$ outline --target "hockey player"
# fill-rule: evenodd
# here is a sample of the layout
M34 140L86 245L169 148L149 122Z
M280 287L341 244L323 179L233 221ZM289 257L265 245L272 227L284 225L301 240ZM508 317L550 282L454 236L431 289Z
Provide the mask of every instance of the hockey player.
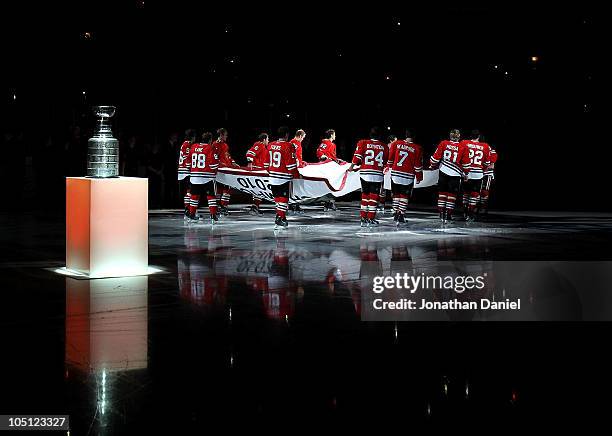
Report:
M380 200L379 205L377 210L384 215L386 199L387 195L387 191L384 187L384 180L382 186L381 184ZM393 135L389 135L387 143L390 151L391 145L391 144L397 140L397 136ZM387 168L386 167L384 173L386 174L389 169Z
M264 169L264 165L268 151L269 138L267 133L261 133L258 137L258 141L254 143L252 147L247 151L246 156L249 169L256 170L260 170ZM263 199L253 196L253 203L249 210L250 215L264 215L259 208L262 200Z
M362 189L361 198L360 222L361 227L372 226L378 226L379 222L375 219L377 206L382 182L383 182L383 171L388 159L388 146L379 140L380 136L379 129L375 127L370 130L370 139L360 140L357 144L355 152L350 166L347 172L352 171L355 166L360 165L359 171Z
M461 184L462 178L466 178L466 174L470 172L470 161L467 149L463 143L460 143L460 131L454 128L450 133L450 140L444 140L440 142L436 150L430 159L430 164L431 168L440 168L439 174L438 187L439 191L438 200L438 208L440 217L443 223L452 220L452 215L457 197Z
M404 216L414 184L414 179L418 182L422 181L423 175L422 149L420 145L413 143L411 131L407 129L405 133L405 139L392 142L390 146L389 157L387 166L391 171L391 180L393 199L394 220L398 225L405 222Z
M462 141L462 145L468 150L468 154L470 161L470 168L467 180L464 187L464 191L468 196L467 208L464 212L466 221L475 221L477 210L480 203L480 194L485 170L490 166L490 146L486 143L480 141L480 132L477 130L473 130L470 135L470 139Z
M295 150L296 161L298 165L298 168L305 166L302 156L302 142L306 136L306 132L302 129L298 129L295 134L294 138L290 141L293 145ZM289 210L295 213L303 213L303 212L299 204L293 204L289 206Z
M490 164L488 168L484 172L483 184L481 188L480 207L479 213L486 215L488 212L488 203L491 187L492 181L494 180L495 176L494 172L495 168L495 164L497 161L498 155L495 149L491 148L490 157Z
M276 214L275 223L276 227L287 227L288 223L286 217L288 206L289 194L291 181L297 174L297 164L294 145L288 142L289 130L286 126L278 129L278 140L268 144L268 153L263 167L268 170L269 180L276 205Z
M305 164L303 160L302 153L303 153L302 148L302 143L306 136L306 132L302 129L298 129L295 134L294 138L290 142L294 145L296 160L299 167L303 167Z
M193 143L195 143L196 137L196 133L194 129L188 129L185 133L185 139L180 148L178 162L178 178L180 191L183 195L184 201L184 209L185 217L187 217L189 213L190 197L190 186L189 182L190 164L190 148Z
M192 221L198 221L198 217L196 214L201 195L206 195L210 214L211 225L218 222L217 207L217 202L215 194L215 179L219 163L218 155L216 153L216 147L211 143L212 137L212 133L206 132L202 134L200 143L193 144L190 149L190 174L191 194L188 218Z
M337 157L336 150L336 145L333 141L335 140L336 136L336 132L332 129L328 129L325 133L322 142L317 149L316 154L318 160L323 162L328 160L332 160L340 164L342 161Z
M217 133L218 137L214 144L219 160L219 166L224 167L235 168L239 167L238 165L231 156L229 152L229 147L227 143L228 133L227 129L223 128L218 128ZM221 214L226 216L229 215L228 207L231 194L231 187L219 183L217 187L217 192L219 204L219 209Z
M332 160L339 164L343 164L345 162L337 157L336 148L336 144L332 141L335 141L336 137L336 132L332 129L328 129L324 134L324 139L323 137L322 142L317 149L316 153L318 161L324 162L330 160ZM337 209L333 195L329 197L332 197L324 202L324 211L331 210L336 211Z

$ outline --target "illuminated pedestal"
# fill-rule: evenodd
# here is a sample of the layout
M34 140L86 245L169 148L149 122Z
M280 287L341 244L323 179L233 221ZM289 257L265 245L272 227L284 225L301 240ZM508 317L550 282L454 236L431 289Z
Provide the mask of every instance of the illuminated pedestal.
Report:
M68 177L66 181L66 269L93 278L145 275L148 271L148 179L127 177L113 178L100 178Z

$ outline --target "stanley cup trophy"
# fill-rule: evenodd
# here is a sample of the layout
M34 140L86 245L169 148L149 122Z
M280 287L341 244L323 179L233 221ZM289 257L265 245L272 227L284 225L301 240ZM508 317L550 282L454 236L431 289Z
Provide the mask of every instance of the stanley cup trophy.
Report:
M113 106L94 106L94 112L98 118L95 132L93 137L88 140L87 173L87 177L102 178L116 177L119 175L118 140L113 137L110 124L110 119L115 113L116 108Z

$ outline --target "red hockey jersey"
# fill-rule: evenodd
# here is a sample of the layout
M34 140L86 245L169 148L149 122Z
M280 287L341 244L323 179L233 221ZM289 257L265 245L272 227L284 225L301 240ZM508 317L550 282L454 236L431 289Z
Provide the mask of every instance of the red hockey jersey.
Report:
M422 180L423 176L422 150L420 145L402 140L398 140L391 143L387 165L391 170L391 176L394 183L406 185L413 184L415 177L419 183Z
M191 143L188 141L184 141L180 148L178 164L178 180L182 180L189 176L190 170L190 151Z
M219 162L215 147L211 144L206 144L194 143L190 150L190 179L191 183L202 184L215 179Z
M266 157L268 151L267 147L264 143L260 142L255 142L252 147L248 150L246 154L246 158L248 162L252 163L253 169L263 169Z
M337 160L336 149L336 144L331 141L332 140L327 139L323 139L322 142L317 149L316 153L318 160L326 160L330 159L333 160Z
M473 140L465 140L461 141L468 150L468 154L470 161L470 169L468 177L471 179L482 179L484 172L490 165L490 146L486 143Z
M295 149L293 143L280 140L269 144L264 166L268 171L270 177L269 180L271 185L280 185L290 181L297 175L297 162L295 156Z
M294 138L290 141L293 145L295 150L295 154L296 160L298 167L302 167L303 165L302 150L302 142Z
M237 167L238 165L231 156L229 152L229 147L227 143L219 141L215 141L214 143L219 161L219 165L222 167Z
M467 149L463 143L447 140L441 141L436 150L430 159L430 163L433 168L437 168L439 166L441 172L450 176L459 177L470 172L470 160Z
M353 165L361 165L360 171L360 178L366 181L375 182L383 182L383 173L384 167L388 160L389 148L386 144L380 141L372 139L365 139L358 142L352 161Z

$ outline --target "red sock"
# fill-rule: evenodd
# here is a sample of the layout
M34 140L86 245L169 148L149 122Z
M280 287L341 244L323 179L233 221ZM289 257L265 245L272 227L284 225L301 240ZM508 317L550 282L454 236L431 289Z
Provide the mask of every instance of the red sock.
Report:
M255 198L253 202L256 207L259 208L261 204L262 200L258 198Z
M225 207L227 207L229 203L230 199L230 188L224 188L222 192L221 200L220 204Z
M456 194L447 193L446 209L449 217L452 216L453 211L455 206L456 198Z
M446 203L448 195L448 193L444 192L439 192L438 201L438 210L440 213L443 212L446 207Z
M369 203L368 194L361 193L361 198L360 217L361 218L365 218L367 217L368 205Z
M369 196L369 204L367 216L368 219L374 219L376 215L376 209L378 205L379 194L375 193L370 193Z
M399 210L402 214L406 212L409 200L408 195L404 194L400 194L399 203Z
M399 209L400 211L400 199L401 195L399 194L393 194L393 209L396 213Z
M217 201L215 196L213 195L209 195L208 194L207 199L209 210L211 215L216 215L217 213Z
M470 193L469 201L469 205L468 209L470 212L474 212L477 208L480 200L479 192L478 191L474 191Z
M489 194L489 190L483 189L480 194L480 202L484 209L486 207L488 200Z
M189 212L192 216L196 214L199 202L200 196L198 195L192 194L190 197Z
M286 219L286 212L288 208L288 198L286 197L275 197L276 207L276 212L282 219Z
M184 196L184 206L185 208L189 208L190 204L191 193L189 188L187 188L187 189Z

